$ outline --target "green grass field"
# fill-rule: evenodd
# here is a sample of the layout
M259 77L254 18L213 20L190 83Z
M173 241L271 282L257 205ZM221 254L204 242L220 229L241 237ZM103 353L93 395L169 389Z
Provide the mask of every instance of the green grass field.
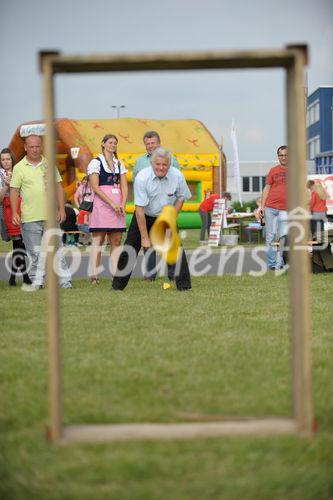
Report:
M150 422L194 421L225 416L244 416L291 415L290 366L288 328L288 276L277 278L270 274L261 278L229 276L194 278L192 291L184 293L162 289L163 279L150 284L133 278L125 292L112 292L107 279L93 289L86 280L74 281L74 290L62 290L65 423ZM48 417L47 388L47 346L45 300L46 292L26 293L0 282L1 351L0 374L1 387L0 424L0 499L7 499L228 499L333 499L333 391L332 278L329 274L312 276L313 330L313 386L315 413L320 429L312 439L297 437L253 438L216 438L180 441L145 441L95 445L56 446L46 442L44 435Z

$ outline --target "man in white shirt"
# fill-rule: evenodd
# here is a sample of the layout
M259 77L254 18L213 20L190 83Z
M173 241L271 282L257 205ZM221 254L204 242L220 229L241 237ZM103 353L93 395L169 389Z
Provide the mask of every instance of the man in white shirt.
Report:
M157 148L153 153L151 157L151 166L140 171L136 178L134 186L135 210L128 232L126 240L124 244L125 248L119 258L117 272L113 280L112 288L116 290L123 290L126 286L131 275L134 265L127 275L123 276L121 271L128 266L129 256L125 246L127 245L133 248L137 257L142 246L145 251L151 248L151 242L149 236L149 232L155 221L161 212L162 208L167 205L173 205L178 213L183 205L184 201L191 198L191 193L186 183L184 175L174 167L170 167L171 161L171 154L163 148ZM184 250L181 253L181 263L175 277L176 285L178 290L187 290L191 288L191 281L186 256Z

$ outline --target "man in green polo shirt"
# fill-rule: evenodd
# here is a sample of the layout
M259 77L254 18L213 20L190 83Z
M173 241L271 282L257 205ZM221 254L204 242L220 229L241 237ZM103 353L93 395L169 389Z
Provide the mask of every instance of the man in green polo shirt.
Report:
M42 138L37 135L31 135L25 138L24 145L26 155L20 162L15 165L10 185L10 195L13 224L21 225L24 244L31 259L31 267L29 271L29 276L32 282L30 288L25 285L25 289L33 290L44 287L45 279L45 259L41 252L42 239L46 228L46 161L42 154ZM60 288L71 288L71 276L64 257L62 246L59 240L59 268L58 273ZM66 219L64 204L64 194L59 173L57 169L57 190L58 212L58 222L62 223ZM19 212L19 195L22 199L21 216Z
M157 149L161 147L161 140L159 134L155 131L147 131L143 137L143 141L146 149L146 153L139 157L137 159L134 166L133 173L133 185L137 174L143 169L152 166L150 162L152 153ZM175 156L171 156L171 166L176 168L180 170L180 166Z

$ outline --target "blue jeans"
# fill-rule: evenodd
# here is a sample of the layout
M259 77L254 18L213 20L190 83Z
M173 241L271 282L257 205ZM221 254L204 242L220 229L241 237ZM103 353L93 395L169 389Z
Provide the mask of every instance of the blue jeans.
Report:
M201 218L201 224L200 237L200 241L204 241L205 239L206 229L207 231L208 237L209 239L209 235L211 223L211 216L210 212L206 212L199 210L199 214Z
M85 233L89 235L90 234L89 231L89 225L87 224L77 224L78 230Z
M287 220L288 214L286 210L281 210L273 208L267 207L265 209L265 220L266 224L265 228L266 232L265 236L267 248L267 264L270 269L283 267L284 263L283 261L281 252L275 247L271 245L276 241L279 241L281 237L287 235L287 226L288 222Z
M328 220L325 212L312 212L311 215L310 226L312 239L316 240L320 240L322 236L322 234L324 230L325 224Z
M30 222L22 223L22 235L26 250L31 259L31 267L29 271L29 277L35 287L44 286L45 282L45 268L46 252L41 252L42 248L42 241L45 230L45 221L36 221ZM59 260L57 274L58 274L59 284L61 288L71 288L71 277L64 255L61 238L60 235L57 239L58 243L57 256Z

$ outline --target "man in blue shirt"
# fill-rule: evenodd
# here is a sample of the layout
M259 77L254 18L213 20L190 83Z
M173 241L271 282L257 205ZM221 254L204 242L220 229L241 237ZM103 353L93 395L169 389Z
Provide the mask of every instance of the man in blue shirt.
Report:
M151 166L151 157L153 153L156 149L161 147L161 142L159 134L155 131L147 131L143 137L143 141L147 152L143 155L137 158L133 171L133 179L132 181L134 185L137 174L142 170L150 166ZM156 254L155 250L151 249L147 254L145 258L146 270L144 277L145 281L154 281L156 277ZM168 264L168 277L171 282L174 278L174 266ZM171 166L176 168L180 171L180 166L177 160L174 156L171 156Z
M146 250L151 249L151 244L149 236L149 232L155 221L161 212L163 207L167 205L173 205L178 213L183 205L184 201L191 198L191 193L186 183L184 175L178 170L170 166L171 162L171 154L166 150L162 148L156 148L151 157L151 166L144 169L139 173L134 184L135 210L126 238L124 251L120 255L116 274L113 280L112 288L116 290L123 290L126 286L130 277L135 263L131 266L129 266L129 250L133 249L137 257L141 247ZM181 260L179 270L175 277L176 285L178 290L187 290L191 288L191 281L186 256L183 249L180 258ZM125 276L123 270L126 269L127 274ZM129 271L127 267L132 267Z

